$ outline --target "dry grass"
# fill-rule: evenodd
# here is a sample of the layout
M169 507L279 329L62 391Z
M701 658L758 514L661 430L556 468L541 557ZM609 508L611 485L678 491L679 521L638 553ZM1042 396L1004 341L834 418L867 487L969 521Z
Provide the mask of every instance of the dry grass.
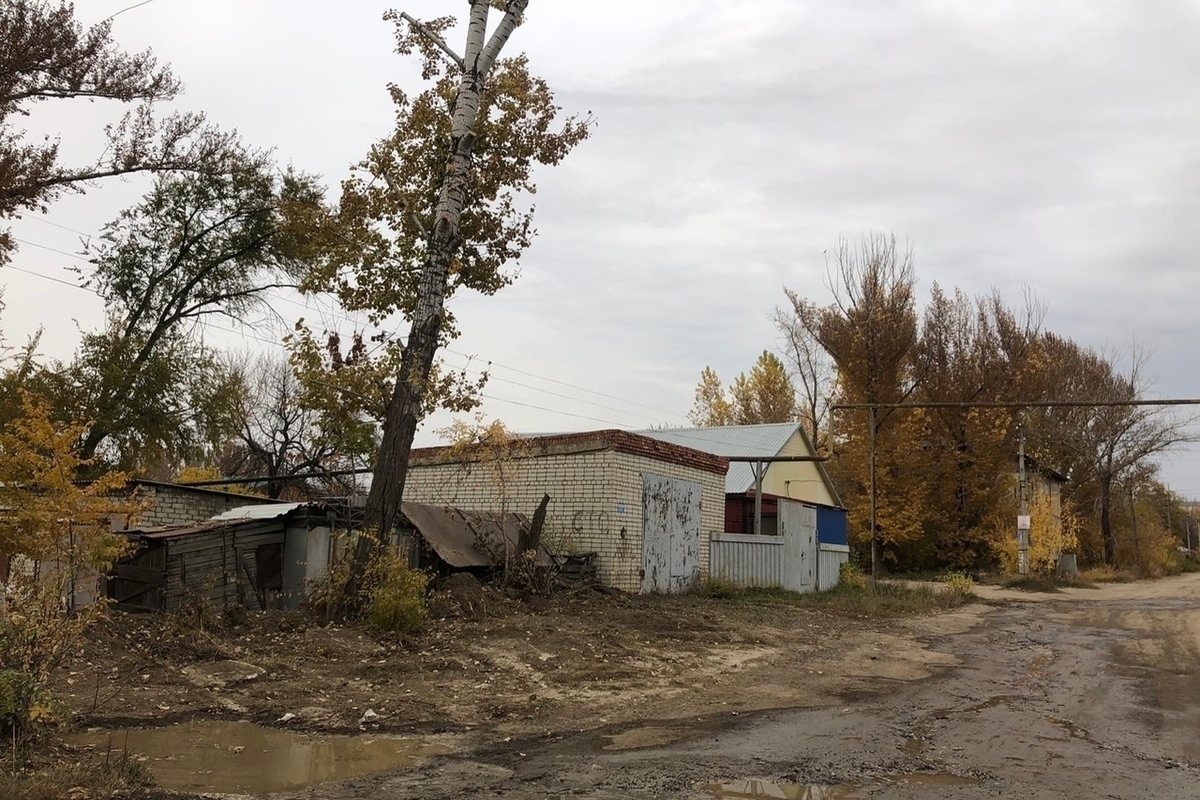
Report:
M130 759L123 751L100 754L81 760L78 753L70 753L63 747L43 742L36 748L27 748L25 753L18 753L15 766L11 754L0 760L0 800L68 800L72 798L96 799L121 797L127 800L151 794L152 781L146 768L138 761Z
M766 604L779 604L857 617L929 613L953 609L972 601L972 593L951 587L913 586L890 582L880 582L877 586L842 583L827 591L802 594L777 588L743 588L719 579L708 579L696 591L703 596L735 602Z

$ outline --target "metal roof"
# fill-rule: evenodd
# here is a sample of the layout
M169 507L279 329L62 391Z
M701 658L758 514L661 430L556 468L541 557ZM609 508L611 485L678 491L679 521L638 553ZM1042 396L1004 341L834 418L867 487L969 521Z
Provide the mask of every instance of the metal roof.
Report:
M250 505L235 507L213 517L208 521L224 521L254 519L273 519L284 516L308 503L273 503L265 505Z
M404 516L441 559L451 566L460 568L497 566L490 553L479 546L481 541L506 542L505 552L516 552L523 531L528 529L530 523L521 514L466 510L403 502L402 511ZM545 565L551 563L546 551L542 548L538 554L539 562Z
M734 456L771 458L777 456L786 444L800 427L798 423L779 423L773 424L687 428L656 429L635 431L640 435L725 457ZM753 471L749 463L735 462L730 464L726 477L726 493L742 493L754 487Z

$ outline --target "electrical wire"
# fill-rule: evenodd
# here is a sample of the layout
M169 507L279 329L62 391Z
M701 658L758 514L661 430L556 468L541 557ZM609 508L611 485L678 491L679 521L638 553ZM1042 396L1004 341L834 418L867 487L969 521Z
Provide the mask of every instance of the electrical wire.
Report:
M104 21L108 21L113 19L117 16L126 12L136 9L154 2L154 0L142 0L142 1L121 9L107 17Z
M33 242L14 236L13 240L23 244L44 250L67 256L85 263L90 263L79 254L70 252Z
M592 416L580 414L523 402L488 394L480 393L480 397L506 404L521 406L565 416L603 423L621 428L631 427L629 424ZM286 350L286 346L280 341L266 338L246 330L240 330L219 325L208 319L197 319L195 323L207 329L216 330L251 339ZM90 287L20 267L9 265L9 269L81 290L98 296L98 292ZM564 395L555 395L566 399L586 403L591 401L574 398ZM524 384L517 384L548 394L546 390ZM633 414L619 409L609 409L622 413ZM482 374L477 371L461 368L466 371Z
M89 238L98 237L98 233L89 233L58 223L52 221L39 216L34 215L21 217L22 220L30 220L38 222L42 224L54 227ZM35 244L33 246L40 246Z
M479 358L486 361L489 367L496 367L527 376L542 381L638 407L677 418L682 416L675 412L633 401L614 395L523 370L480 356L475 356L443 346L442 352L456 355L469 361ZM489 372L489 378L499 381L531 389L555 396L632 416L646 416L635 412L625 410L577 397L552 392L543 388L495 375ZM276 295L277 299L306 309L310 309L353 324L371 328L382 333L388 333L382 327L364 321L354 319L345 314L327 309L315 309L294 299ZM467 370L476 374L483 374L479 371ZM403 345L405 337L399 337Z

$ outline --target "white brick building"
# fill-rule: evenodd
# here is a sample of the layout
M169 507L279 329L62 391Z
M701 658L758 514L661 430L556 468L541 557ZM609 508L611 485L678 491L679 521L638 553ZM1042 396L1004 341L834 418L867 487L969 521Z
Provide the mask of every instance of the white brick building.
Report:
M626 591L677 591L709 572L709 537L723 530L727 461L721 457L618 430L517 439L500 460L487 453L466 454L445 447L413 450L405 493L407 501L472 510L533 513L544 493L551 495L544 538L554 551L575 553L597 552L600 581Z

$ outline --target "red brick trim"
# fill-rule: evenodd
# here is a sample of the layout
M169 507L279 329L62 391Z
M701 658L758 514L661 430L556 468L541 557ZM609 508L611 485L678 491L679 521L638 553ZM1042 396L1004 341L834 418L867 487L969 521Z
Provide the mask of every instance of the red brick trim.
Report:
M728 471L729 462L723 457L621 430L607 429L596 431L516 439L513 443L513 458L519 458L574 454L607 450L646 457L665 462L694 468L724 476ZM449 447L415 448L410 455L410 466L428 466L479 460L461 452L453 453Z

